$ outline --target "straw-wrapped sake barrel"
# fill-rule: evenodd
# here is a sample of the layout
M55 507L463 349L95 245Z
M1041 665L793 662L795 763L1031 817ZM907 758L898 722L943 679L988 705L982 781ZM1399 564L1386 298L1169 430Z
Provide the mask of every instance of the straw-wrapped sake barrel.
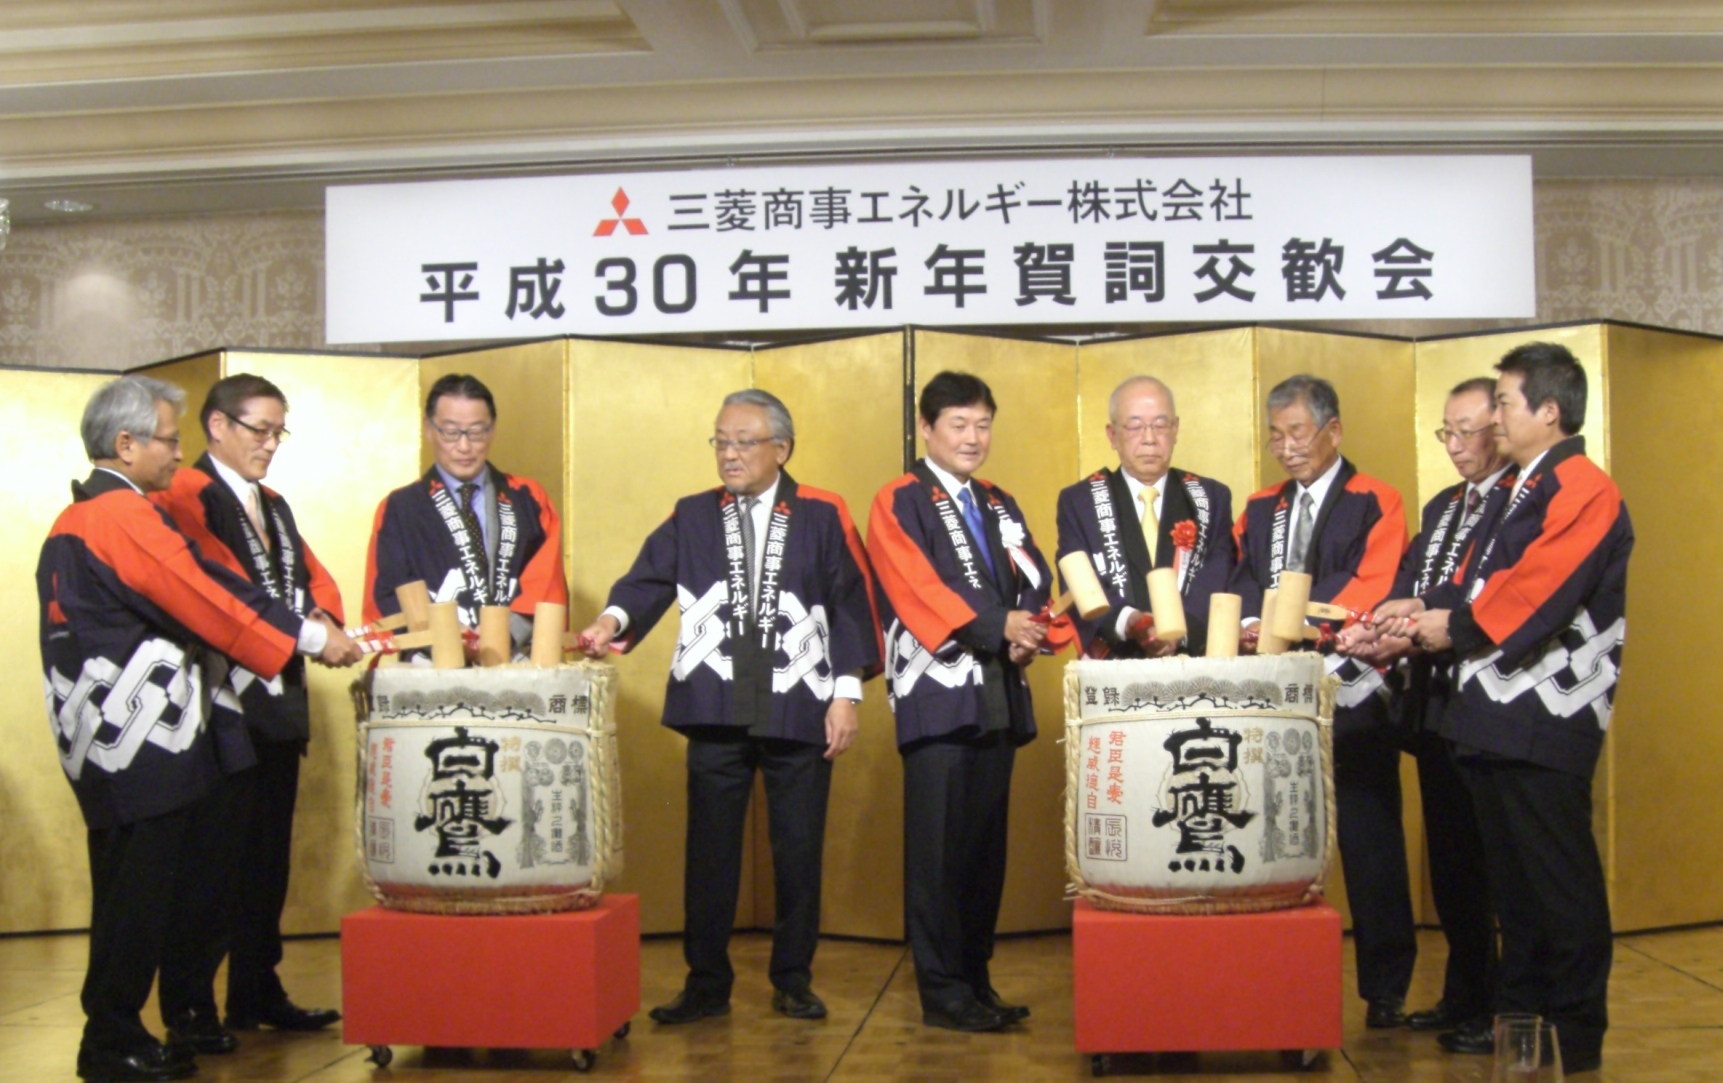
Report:
M1334 842L1331 757L1332 679L1324 677L1320 655L1298 652L1268 657L1080 660L1067 665L1065 683L1067 756L1066 863L1076 891L1099 907L1147 912L1208 914L1267 910L1299 905L1321 890Z
M548 912L593 906L607 881L620 874L622 859L621 801L613 709L614 668L608 664L586 662L542 669L528 666L441 670L407 665L379 667L370 676L369 694L360 694L359 844L368 887L386 908L441 914L503 914Z

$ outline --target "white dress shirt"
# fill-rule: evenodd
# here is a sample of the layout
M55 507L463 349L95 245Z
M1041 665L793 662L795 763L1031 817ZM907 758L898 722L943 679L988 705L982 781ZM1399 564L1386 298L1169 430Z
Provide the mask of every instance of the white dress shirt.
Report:
M242 509L256 509L260 520L262 516L262 504L259 486L241 475L211 454L209 458L222 482L232 491L241 504ZM320 654L327 645L328 635L327 629L321 622L307 619L302 622L297 639L299 653L314 656ZM288 592L295 589L294 584L288 583L283 586ZM266 546L270 544L270 539L264 539ZM236 554L243 560L244 556Z

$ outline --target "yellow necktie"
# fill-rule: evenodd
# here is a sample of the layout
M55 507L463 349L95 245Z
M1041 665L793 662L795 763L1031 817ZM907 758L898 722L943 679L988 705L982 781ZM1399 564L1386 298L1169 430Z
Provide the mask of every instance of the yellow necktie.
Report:
M1141 523L1148 553L1150 566L1154 567L1159 531L1159 521L1154 509L1156 494L1154 489L1146 487L1139 492L1138 498L1142 506Z

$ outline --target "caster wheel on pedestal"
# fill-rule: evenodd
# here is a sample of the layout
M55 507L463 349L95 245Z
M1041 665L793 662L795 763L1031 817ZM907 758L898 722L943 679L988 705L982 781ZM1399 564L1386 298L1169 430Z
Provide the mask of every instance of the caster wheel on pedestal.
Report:
M387 1068L393 1060L393 1052L390 1046L380 1045L370 1046L370 1055L367 1059L379 1068Z
M592 1050L574 1050L572 1056L574 1071L581 1073L591 1072L596 1060L596 1053Z

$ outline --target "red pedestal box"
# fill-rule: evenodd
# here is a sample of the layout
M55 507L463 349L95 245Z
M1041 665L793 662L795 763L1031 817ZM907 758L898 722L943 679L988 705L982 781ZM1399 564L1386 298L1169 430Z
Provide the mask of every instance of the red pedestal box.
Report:
M640 1006L640 942L637 895L604 895L594 909L526 916L435 916L373 908L346 916L342 921L343 1035L347 1044L594 1050L627 1022Z
M1217 916L1158 916L1100 910L1079 899L1075 904L1073 932L1076 1049L1083 1053L1108 1053L1222 1050L1308 1050L1337 1048L1342 1044L1341 918L1327 902L1267 913Z

